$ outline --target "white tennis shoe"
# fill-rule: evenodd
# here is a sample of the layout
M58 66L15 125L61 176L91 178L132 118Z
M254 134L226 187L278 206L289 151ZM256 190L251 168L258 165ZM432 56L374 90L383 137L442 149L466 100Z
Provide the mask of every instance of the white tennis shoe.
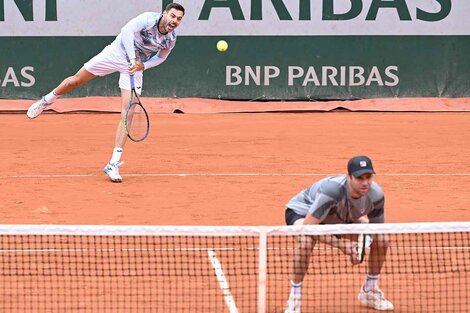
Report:
M386 299L383 292L378 288L373 289L367 292L362 288L361 289L358 296L358 300L360 301L361 305L366 306L382 311L394 310L394 305L390 301Z
M40 115L46 107L50 105L50 104L46 102L45 98L43 97L42 99L37 101L30 106L27 112L27 114L28 118L33 119Z
M285 313L301 313L301 296L298 296L290 295L288 300L287 302L287 306L284 312Z
M122 182L122 178L119 173L119 168L123 163L124 162L119 162L117 163L109 163L104 167L104 171L112 182Z

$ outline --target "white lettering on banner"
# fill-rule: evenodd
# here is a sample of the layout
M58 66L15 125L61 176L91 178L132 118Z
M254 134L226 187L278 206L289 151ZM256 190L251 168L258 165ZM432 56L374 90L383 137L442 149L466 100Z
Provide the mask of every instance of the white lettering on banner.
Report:
M16 70L12 67L8 67L4 74L0 73L0 77L3 77L0 80L0 87L7 87L12 85L15 87L32 87L35 83L35 78L31 73L34 72L34 68L31 66L25 66L19 71L20 75L19 79L17 74L18 70Z
M270 84L270 80L279 76L280 72L280 70L278 67L274 66L267 66L265 67L264 84L265 86L269 86Z
M365 68L361 66L342 66L338 67L330 66L323 66L319 67L311 66L307 68L292 65L287 67L287 86L300 85L304 87L313 85L314 86L382 86L392 87L399 84L398 67L393 65L388 66L383 70L376 66L369 68ZM250 85L259 86L270 86L271 80L279 77L281 73L281 68L274 66L243 66L226 66L226 86Z
M269 86L271 79L278 77L280 74L280 69L275 66L255 66L254 68L250 66L245 66L243 70L244 70L244 75L242 78L242 68L238 66L226 66L226 86L234 86L243 84L247 86L249 85L264 86Z
M227 66L226 69L226 85L229 86L233 86L240 85L242 82L241 72L242 72L241 68L238 66ZM252 71L250 67L250 69L250 74ZM234 78L235 80L232 79Z
M211 36L215 35L252 36L281 36L296 35L313 36L329 35L333 36L352 35L470 35L470 20L467 15L470 10L470 1L458 0L275 0L178 0L186 9L184 20L177 33L183 36ZM64 0L19 1L13 0L0 0L0 36L116 36L128 21L142 12L151 11L161 12L168 0L119 1L119 9L109 15L109 8L116 5L116 0L82 0L78 1Z

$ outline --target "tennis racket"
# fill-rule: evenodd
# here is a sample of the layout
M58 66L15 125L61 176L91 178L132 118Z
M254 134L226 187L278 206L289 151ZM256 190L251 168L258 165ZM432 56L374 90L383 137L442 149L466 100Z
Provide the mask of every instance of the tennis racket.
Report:
M359 263L362 263L365 257L366 248L368 248L372 243L372 239L370 235L367 235L362 233L358 235L357 246L357 259Z
M135 89L134 77L133 75L130 76L131 92L131 97L127 108L124 117L123 121L127 135L131 140L135 142L139 142L145 140L149 133L150 126L148 114L141 102L137 93Z

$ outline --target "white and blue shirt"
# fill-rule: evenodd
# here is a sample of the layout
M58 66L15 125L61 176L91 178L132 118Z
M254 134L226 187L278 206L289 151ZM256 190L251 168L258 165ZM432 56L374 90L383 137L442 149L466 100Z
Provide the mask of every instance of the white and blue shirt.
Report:
M174 30L165 34L160 33L158 29L158 23L162 16L162 13L150 12L145 12L132 19L121 30L121 32L110 45L113 52L117 54L125 55L128 60L135 59L143 63L146 69L154 67L162 63L168 56L176 43L177 36Z

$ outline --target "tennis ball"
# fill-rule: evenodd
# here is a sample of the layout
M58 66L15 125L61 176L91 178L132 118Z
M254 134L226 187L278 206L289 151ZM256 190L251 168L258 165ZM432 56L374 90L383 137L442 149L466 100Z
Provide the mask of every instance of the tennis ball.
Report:
M218 41L216 46L218 51L223 52L225 52L228 48L228 43L224 40L220 40Z

